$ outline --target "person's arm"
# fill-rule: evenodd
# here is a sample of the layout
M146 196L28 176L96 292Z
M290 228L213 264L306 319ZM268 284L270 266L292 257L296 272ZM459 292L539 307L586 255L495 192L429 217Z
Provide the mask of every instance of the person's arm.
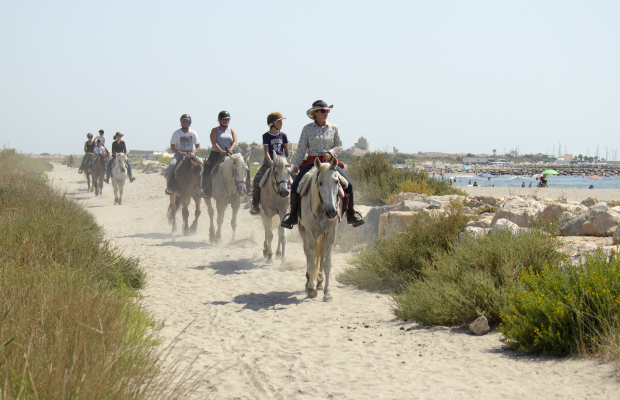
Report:
M213 128L210 135L210 140L213 146L220 154L225 155L226 153L227 152L220 148L220 147L217 143L217 128Z
M263 145L264 154L265 158L266 159L271 163L273 163L273 161L270 156L269 153L269 146L267 145Z
M85 142L84 147L84 152L87 153L87 146L88 142Z
M237 135L234 129L231 128L231 135L232 133L233 142L230 148L229 153L232 154L237 145Z
M191 155L195 156L199 151L200 149L200 143L196 143L195 145L195 149L192 153Z
M284 151L285 157L289 158L289 151L288 144L284 144L283 147L284 147Z

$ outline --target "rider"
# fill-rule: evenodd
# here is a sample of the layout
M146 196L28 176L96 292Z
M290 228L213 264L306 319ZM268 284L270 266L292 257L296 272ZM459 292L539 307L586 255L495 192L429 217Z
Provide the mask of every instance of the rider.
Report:
M223 158L227 155L232 155L237 145L237 135L234 129L229 127L230 115L229 111L221 111L218 115L219 126L212 129L210 136L210 140L212 145L210 154L204 165L202 180L203 197L208 198L212 196L212 182L211 173L215 165Z
M93 151L95 155L91 161L90 166L91 170L96 158L102 154L105 155L105 148L103 147L103 143L101 139L97 138L96 141L96 145Z
M342 143L337 125L327 122L327 117L334 105L329 106L323 100L316 100L306 114L315 121L303 127L295 157L292 163L294 174L299 172L291 187L291 197L290 201L291 209L289 216L282 221L281 226L290 229L298 222L298 214L300 199L297 189L302 177L314 166L314 159L318 157L321 162L329 162L342 151ZM364 222L360 215L354 211L353 191L351 181L339 165L336 170L348 181L348 187L344 190L346 202L348 198L347 222L355 227L362 225ZM308 153L308 160L302 161L307 151Z
M259 185L263 175L274 162L271 157L275 150L276 155L288 157L289 153L287 135L281 131L284 117L280 112L271 112L267 118L267 122L270 128L269 131L262 135L263 141L263 146L265 157L262 165L257 172L253 181L252 192L253 199L250 214L255 215L260 215L260 189Z
M195 156L200 149L200 142L197 133L193 130L189 128L192 122L190 114L183 114L180 119L181 125L181 129L176 130L173 134L170 143L171 151L176 154L171 161L167 171L167 185L166 194L170 195L174 193L175 189L174 175L174 171L179 161L183 159L184 156Z
M111 173L112 165L115 159L117 153L123 153L127 154L126 143L120 139L125 135L119 132L118 131L112 138L116 140L112 144L112 158L108 161L107 165L105 182L109 184L109 180ZM131 183L136 179L132 175L132 168L129 160L126 160L127 170L127 174L129 178Z
M109 155L109 153L105 145L106 140L105 142L104 129L103 131L102 129L98 131L99 135L96 139L95 137L95 141L100 140L101 140L105 155Z
M78 173L82 175L85 165L86 156L93 153L95 145L95 143L93 139L93 135L89 132L87 135L88 140L85 142L84 146L84 150L85 154L83 158L82 159L80 168L78 169Z

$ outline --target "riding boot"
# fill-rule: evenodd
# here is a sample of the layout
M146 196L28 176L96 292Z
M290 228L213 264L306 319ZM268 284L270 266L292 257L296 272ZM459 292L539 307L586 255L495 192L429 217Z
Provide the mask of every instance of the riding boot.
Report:
M354 204L353 193L349 193L351 194L347 194L348 200L348 208L346 212L347 219L347 223L353 225L353 227L357 227L362 225L366 222L362 218L360 213L354 210Z
M206 173L206 175L203 171L202 183L203 193L202 197L205 198L210 198L212 195L212 180L210 172Z
M290 212L281 223L281 226L288 229L292 229L294 225L298 224L298 214L301 198L295 191L291 191L290 196L290 208L291 208Z
M253 190L252 197L252 205L250 209L250 214L253 215L260 215L261 212L259 207L260 203L260 191L256 190Z

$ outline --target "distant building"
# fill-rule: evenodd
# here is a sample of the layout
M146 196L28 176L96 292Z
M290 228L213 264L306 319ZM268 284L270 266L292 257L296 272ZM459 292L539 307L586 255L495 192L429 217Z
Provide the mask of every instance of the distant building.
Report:
M393 147L393 152L394 154L398 154L399 151L398 150L396 147Z
M298 143L292 143L290 142L289 141L288 146L290 152L294 152L296 151L298 147Z
M463 163L466 164L486 164L490 161L489 160L488 158L482 158L468 157L464 157L463 159Z
M342 152L344 154L358 155L359 156L363 155L369 152L369 144L366 138L362 136L358 140L353 147L347 149Z
M172 157L172 155L164 151L144 150L131 150L128 154L129 157L140 157L142 160L159 161L160 157Z
M557 158L562 159L568 161L572 161L574 158L575 157L571 154L567 154L563 155Z

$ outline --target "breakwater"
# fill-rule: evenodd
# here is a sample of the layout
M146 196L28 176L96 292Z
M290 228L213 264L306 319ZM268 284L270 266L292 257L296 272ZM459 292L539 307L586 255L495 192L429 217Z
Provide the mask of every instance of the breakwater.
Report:
M614 164L584 164L562 165L544 164L546 165L534 164L520 164L512 166L472 166L471 171L477 174L487 172L496 175L530 175L540 173L546 170L551 169L557 171L560 175L587 176L597 175L602 177L605 176L616 176L620 175L620 165Z

